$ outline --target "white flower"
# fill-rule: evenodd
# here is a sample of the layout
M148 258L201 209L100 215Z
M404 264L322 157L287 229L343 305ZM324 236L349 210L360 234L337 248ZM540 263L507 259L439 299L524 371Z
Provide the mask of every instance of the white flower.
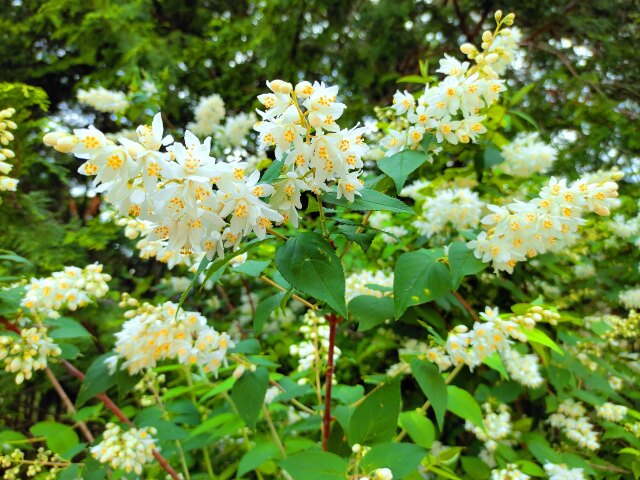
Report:
M113 469L121 469L128 473L134 472L138 475L141 475L145 464L153 461L153 451L157 449L155 445L156 441L152 436L157 433L156 429L152 427L146 427L139 429L131 427L127 431L112 423L108 423L103 434L103 440L94 446L90 448L91 455L97 460L102 463L108 463Z
M186 127L197 135L205 136L212 135L216 132L216 128L224 117L226 113L224 101L218 94L213 94L209 96L201 98L195 110L195 122L189 123Z
M99 111L109 113L118 113L122 112L128 108L129 103L124 93L115 91L108 90L102 87L98 87L87 90L80 89L77 94L77 98L80 103L90 106Z
M500 441L505 439L511 435L512 429L511 417L507 405L503 404L499 405L495 412L489 403L485 403L483 407L485 414L483 417L483 425L484 429L467 420L465 423L465 429L472 432L481 441L485 443L485 446L489 452L493 452L497 448Z
M477 227L480 221L481 213L484 204L479 198L478 194L467 188L454 188L437 191L433 197L426 197L422 209L422 214L412 223L419 233L428 237L452 231L457 232L465 229Z
M550 168L555 161L557 156L557 152L555 148L540 141L538 132L520 133L508 144L502 147L501 153L506 161L496 166L508 174L519 177L528 177L535 173L542 172Z
M565 465L558 465L550 463L546 463L544 466L544 469L549 477L549 480L586 480L587 477L583 474L583 469L577 468L570 469Z
M491 473L491 480L529 480L531 477L525 474L518 469L516 464L508 464L506 468L498 470L493 470Z
M61 350L47 334L46 328L28 328L21 330L20 336L8 335L4 335L0 336L0 358L4 363L5 370L10 373L16 373L15 383L20 384L26 379L28 380L32 378L33 371L42 370L48 367L48 358L53 357L59 357L61 354Z
M338 86L332 86L328 87L323 83L314 82L313 87L313 92L308 98L304 100L303 105L309 111L308 120L311 125L317 129L321 129L333 132L337 131L339 127L337 126L336 121L342 114L347 105L335 101L338 91Z
M415 105L415 99L412 94L406 91L403 92L397 91L396 92L393 97L393 108L397 116L404 114L408 112L413 112Z
M628 411L628 407L621 405L616 405L610 402L606 402L597 408L597 412L598 416L608 421L614 422L618 422L622 420L626 415Z
M379 298L389 294L393 286L393 273L387 273L381 270L377 270L374 272L366 270L350 274L346 279L346 300L349 301L357 296L364 295L374 296ZM371 286L377 286L383 288L374 290ZM389 293L384 291L389 289Z
M622 304L628 309L636 309L640 308L640 288L636 288L634 289L630 289L619 293L619 299Z

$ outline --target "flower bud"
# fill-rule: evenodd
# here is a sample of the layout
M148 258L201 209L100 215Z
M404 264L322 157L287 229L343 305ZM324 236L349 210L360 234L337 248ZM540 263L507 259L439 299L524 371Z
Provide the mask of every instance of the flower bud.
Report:
M504 22L507 26L511 26L513 23L515 19L515 15L514 13L510 13L505 17Z
M489 31L485 31L482 36L483 43L484 42L489 42L491 41L493 37L491 32Z
M460 49L462 53L466 54L467 55L471 54L476 51L476 47L472 44L468 43L464 43L466 44L461 45Z
M63 137L54 145L54 149L62 153L69 153L75 147L78 142L78 138L72 135L68 135Z
M464 333L468 332L468 328L464 325L457 325L453 330L457 333Z
M491 53L487 55L486 54L485 61L488 64L490 64L494 63L498 60L499 56L497 53Z
M244 365L239 365L233 372L232 376L237 380L241 378L244 373L246 369Z
M55 132L51 132L46 134L43 138L43 142L47 145L51 146L55 146L59 140L63 137L67 135L67 133L62 131L57 131Z
M494 18L496 22L500 22L503 13L502 10L497 10L494 15Z

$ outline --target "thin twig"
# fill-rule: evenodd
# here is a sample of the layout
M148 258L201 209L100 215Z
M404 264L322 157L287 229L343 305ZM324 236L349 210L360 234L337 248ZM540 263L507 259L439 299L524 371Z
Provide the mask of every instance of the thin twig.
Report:
M45 368L45 372L51 383L65 405L68 411L72 415L76 415L76 410L73 404L65 391L49 367ZM91 432L88 428L85 422L79 420L78 426L87 440L92 443L95 439Z
M464 298L459 292L455 291L452 291L454 295L463 306L465 310L469 313L474 320L474 321L479 322L479 319L476 313L470 306Z
M269 413L267 406L263 404L262 407L264 415L269 427L272 436L280 452L285 459L287 456L284 446L281 441L277 431Z
M295 294L293 294L291 298L295 299L295 300L304 305L308 308L316 311L318 307L316 305L312 304L306 300ZM278 289L286 293L287 289L286 289L269 278L263 275L259 277L261 280Z

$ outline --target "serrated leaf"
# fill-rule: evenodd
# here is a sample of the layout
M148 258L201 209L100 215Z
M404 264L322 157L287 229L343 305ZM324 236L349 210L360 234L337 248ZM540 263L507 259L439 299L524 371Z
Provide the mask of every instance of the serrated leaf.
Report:
M388 296L382 297L378 297L367 295L363 295L353 298L349 303L349 311L352 319L358 321L358 331L365 331L385 322L387 319L393 319L394 314L393 307L394 303L392 298Z
M400 409L400 387L398 381L393 381L370 394L353 412L350 419L347 434L350 445L357 443L370 446L390 440L395 433Z
M348 462L335 454L318 450L307 450L290 456L280 461L279 465L290 474L293 480L345 480L348 467Z
M243 375L237 380L232 389L231 393L231 397L242 419L249 428L254 429L260 413L264 400L269 381L269 374L266 368L262 367L258 367L255 371L245 371Z
M258 468L266 462L273 459L281 457L278 447L273 443L259 443L242 457L238 466L237 474L239 477L249 472Z
M448 260L451 273L451 285L455 291L460 285L464 276L476 274L486 268L488 264L486 264L476 258L472 250L468 248L465 242L453 242L448 249Z
M363 211L377 211L375 210L389 211L397 213L409 213L415 216L415 211L401 201L397 199L380 192L366 188L361 189L361 196L355 198L355 201L351 203L346 198L337 199L335 192L328 192L321 198L328 203L345 207L352 210Z
M396 186L397 192L401 191L409 175L422 166L430 157L426 153L414 150L405 149L389 157L385 157L378 161L377 164L380 170L392 178Z
M347 311L345 297L345 280L343 266L333 249L320 234L309 232L304 232L288 239L286 243L277 249L275 259L276 267L285 279L298 290L325 302L340 315L347 318Z
M285 295L284 291L268 297L259 302L256 308L253 320L254 330L255 334L258 335L262 332L264 325L267 321L272 313L277 309Z
M38 422L30 428L30 432L37 437L45 437L47 445L49 449L65 458L65 454L73 449L79 442L79 438L73 428L67 425L52 421Z
M87 331L85 327L75 320L64 317L59 318L47 321L49 327L50 325L49 336L53 339L65 339L88 338L92 338L91 333Z
M252 277L256 277L260 276L265 269L270 265L270 260L261 261L255 260L248 260L243 263L239 265L233 267L231 270L239 273L243 273Z
M393 473L393 479L400 479L417 470L420 463L426 454L426 450L420 446L408 443L384 443L372 447L370 451L364 456L361 463L365 472L380 468L389 468Z

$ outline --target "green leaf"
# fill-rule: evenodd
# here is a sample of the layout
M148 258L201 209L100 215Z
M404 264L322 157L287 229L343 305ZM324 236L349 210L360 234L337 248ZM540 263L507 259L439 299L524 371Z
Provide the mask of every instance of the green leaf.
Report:
M484 154L484 168L488 169L505 161L500 151L493 144L489 144L485 149Z
M274 311L280 304L285 294L283 291L272 296L267 297L259 302L256 308L253 320L254 330L255 334L258 335L262 332L264 325Z
M564 356L564 351L544 332L538 328L528 329L520 326L520 330L526 335L528 341L546 346L550 348L559 354Z
M189 432L172 422L165 419L163 411L157 407L151 407L143 409L135 418L134 423L139 427L153 427L157 430L156 437L160 440L181 440L186 438L189 436Z
M487 267L487 265L475 257L473 251L468 248L465 242L453 242L448 249L448 260L451 273L451 285L455 291L460 285L464 276L478 273Z
M534 127L537 130L541 129L535 119L528 114L522 111L518 110L513 110L513 109L509 111L509 113L515 115L524 120Z
M239 477L249 472L258 468L266 462L275 458L279 458L280 454L278 447L273 443L263 443L258 444L243 456L238 466L237 475Z
M73 428L67 425L52 421L38 422L30 428L30 432L37 437L45 437L47 445L49 449L65 458L65 454L74 447L79 444L79 438Z
M23 450L34 450L30 443L27 437L23 434L19 432L12 430L2 430L0 433L0 454L4 451L8 452L12 451L16 448Z
M339 200L334 192L327 192L322 198L325 202L345 207L352 210L365 211L380 210L389 211L397 213L409 213L415 216L415 211L401 201L397 199L380 192L366 188L361 189L361 196L355 198L353 204L343 197Z
M248 260L243 263L239 265L232 268L232 271L243 273L252 277L259 277L262 273L269 265L271 263L270 260L263 261L253 260Z
M342 263L326 240L320 234L309 232L303 232L291 238L276 251L275 262L278 269L287 282L298 290L325 302L339 314L345 318L347 317L347 311L345 299L345 279Z
M462 418L470 421L484 430L482 412L480 406L471 394L465 390L455 386L450 385L447 387L448 401L447 408L449 411Z
M264 400L269 381L269 375L267 369L263 367L258 367L255 372L247 371L237 380L232 389L231 393L231 397L242 419L249 428L254 429L260 413Z
M367 295L362 295L354 298L349 302L349 311L352 318L358 322L358 331L365 331L385 322L387 319L393 319L394 315L393 307L394 303L392 298L388 296L378 297Z
M25 291L25 287L21 286L4 290L0 290L0 315L12 315L19 309L21 305L21 301L24 295Z
M416 411L408 411L400 414L399 423L402 428L405 429L415 444L425 448L430 449L436 438L436 432L433 423L424 415Z
M400 409L400 386L399 381L394 381L385 385L372 393L356 408L351 416L347 433L350 446L357 443L370 446L390 440L395 433Z
M399 479L415 471L426 454L426 450L420 446L408 443L384 443L372 447L371 449L364 457L361 464L364 471L370 471L377 468L389 468L393 473L394 480Z
M506 379L510 378L508 374L500 356L498 352L494 352L491 356L486 357L483 361L484 364L495 370L499 372L502 378Z
M277 180L283 168L284 164L284 160L274 160L265 171L263 175L261 176L260 183L265 183L272 184L276 180Z
M110 373L105 360L113 355L113 353L107 353L95 359L87 371L79 391L76 401L76 407L79 407L98 394L106 391L116 383L116 379Z
M430 156L422 152L414 150L405 149L389 157L385 157L378 161L377 164L380 170L392 178L396 186L397 192L401 191L408 177L428 160Z
M284 459L279 462L280 466L289 473L294 480L345 480L348 467L348 462L337 455L319 450L307 450L290 456Z
M394 278L394 305L395 319L400 318L409 306L421 304L440 298L449 292L451 281L449 269L437 259L442 256L442 250L421 250L402 254L396 263Z
M415 75L411 75L403 76L401 77L396 80L396 83L412 83L427 84L429 81L429 79L418 75L413 74Z
M92 335L77 321L70 318L62 317L54 320L49 320L47 323L52 326L49 332L49 336L53 339L64 339L87 338L92 338Z
M535 87L535 83L531 83L526 85L513 94L510 99L510 106L514 106L520 103L531 90Z
M463 456L460 458L462 466L464 470L469 476L475 480L484 480L489 478L490 474L490 469L485 462L480 459L476 457Z
M431 402L439 428L442 430L444 421L444 416L447 409L448 399L448 394L447 387L437 366L432 363L414 358L410 364L412 373L426 397Z

